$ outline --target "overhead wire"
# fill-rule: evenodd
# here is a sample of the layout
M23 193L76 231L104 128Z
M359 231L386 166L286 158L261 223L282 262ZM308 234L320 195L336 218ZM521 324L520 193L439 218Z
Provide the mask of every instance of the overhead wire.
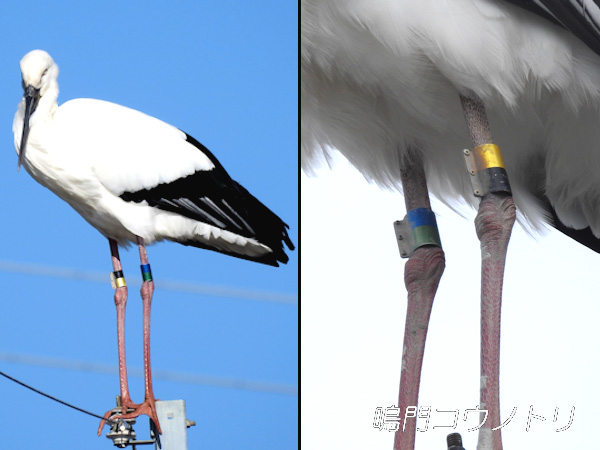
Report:
M158 380L261 392L297 396L298 392L297 386L285 384L271 383L164 370L153 370L153 377ZM199 294L212 296L272 302L293 305L298 305L297 296L283 293L234 288L213 285L167 280L161 280L160 289L171 291ZM0 272L16 273L102 283L106 283L107 276L102 272L0 260ZM102 374L118 374L118 367L112 365L45 357L24 355L15 353L0 352L0 361L19 364ZM0 375L37 393L62 404L97 418L104 418L45 393L0 371ZM128 371L132 376L143 377L143 369L132 367ZM137 280L131 280L130 285L141 284Z
M165 279L157 283L156 289L177 292L182 292L210 296L270 302L292 305L298 305L298 296L292 294L230 287ZM93 282L98 283L107 283L108 275L99 271L95 271L19 262L4 260L0 260L0 272L16 273L29 275L50 277ZM127 283L133 285L141 285L140 281L133 279Z
M297 386L289 384L255 381L182 372L156 369L153 368L153 379L173 382L242 390L275 394L297 396L298 392ZM118 366L114 365L47 357L18 354L0 351L0 361L10 363L41 367L61 369L100 374L118 374ZM143 378L143 368L128 367L128 374L132 376Z
M103 420L111 424L117 423L113 420L99 415L91 412L67 402L59 399L46 393L23 382L1 371L0 370L0 375L36 393L59 403L76 410L96 418Z

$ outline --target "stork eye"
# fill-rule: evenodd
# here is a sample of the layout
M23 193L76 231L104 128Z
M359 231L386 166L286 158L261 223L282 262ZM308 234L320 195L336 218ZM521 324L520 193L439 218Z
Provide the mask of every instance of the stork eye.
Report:
M46 75L48 71L48 68L46 68L43 73L42 76L42 77Z

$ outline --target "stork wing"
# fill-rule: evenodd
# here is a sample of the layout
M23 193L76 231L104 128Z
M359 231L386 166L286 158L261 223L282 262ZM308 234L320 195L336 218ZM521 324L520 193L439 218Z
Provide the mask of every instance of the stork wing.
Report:
M213 169L206 171L197 171L192 174L175 180L169 183L162 183L152 188L123 193L119 196L125 201L140 202L144 201L153 206L250 238L254 238L271 249L277 261L287 262L288 258L284 253L282 240L292 250L294 247L287 233L288 226L282 220L238 183L232 179L211 152L192 137L186 134L186 141L193 145L197 150L208 156L214 165Z
M537 14L565 28L575 35L591 49L600 56L600 0L507 0L507 1Z

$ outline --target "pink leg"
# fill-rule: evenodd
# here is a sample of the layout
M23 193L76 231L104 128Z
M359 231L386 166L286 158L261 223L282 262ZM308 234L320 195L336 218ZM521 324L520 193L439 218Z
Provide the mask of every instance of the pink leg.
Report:
M121 399L122 411L133 408L134 409L140 405L133 403L130 397L128 385L125 350L125 314L128 292L126 285L116 287L114 299L117 311L117 330L118 350L120 389L120 395ZM117 242L112 239L109 239L113 268L114 272L122 271L122 268L119 255ZM106 420L102 420L98 429L98 435L100 435ZM107 418L112 414L112 409L106 413L104 417Z
M115 294L115 302L117 306L117 322L119 357L119 366L121 397L121 413L112 417L126 419L135 418L143 414L148 415L155 424L160 434L161 430L157 417L155 405L155 398L153 393L150 363L150 319L151 303L154 289L154 285L150 275L144 279L141 289L141 295L143 303L143 329L145 388L145 401L141 404L136 404L131 401L128 388L125 355L124 328L125 308L127 297L127 286L117 287ZM116 241L109 239L110 244L114 271L121 271L121 265ZM148 265L148 273L150 273L146 251L142 238L137 237L141 264ZM99 436L106 421L102 419L98 431ZM110 410L104 415L105 419L109 418L114 411ZM128 413L128 409L134 410Z
M151 369L150 354L150 325L151 305L154 289L154 284L151 275L145 277L140 291L143 303L143 335L144 357L145 395L145 402L137 408L135 412L122 416L125 418L136 417L142 414L146 414L152 419L161 434L161 430L156 413L155 402L155 398L153 393ZM141 265L148 265L148 270L146 273L150 274L148 259L144 243L142 237L137 237Z
M405 283L408 293L407 310L403 348L400 388L398 405L400 409L400 418L403 419L408 407L417 407L421 372L425 343L429 320L435 294L445 266L444 252L440 247L427 245L419 248L412 254L405 266ZM422 161L418 155L413 154L411 158L407 158L401 175L406 206L408 211L418 208L430 208L430 204ZM399 450L410 450L414 449L416 431L416 419L407 419L401 421L399 429L395 434L394 449Z
M479 432L478 449L502 450L501 431L491 429L500 425L499 385L500 335L502 288L506 256L508 244L516 216L516 210L512 196L505 193L488 193L482 199L475 221L477 235L481 242L482 262L481 295L481 369L480 408L488 411L488 417ZM461 100L470 131L475 146L492 143L491 135L484 106L474 94L468 97L461 96Z

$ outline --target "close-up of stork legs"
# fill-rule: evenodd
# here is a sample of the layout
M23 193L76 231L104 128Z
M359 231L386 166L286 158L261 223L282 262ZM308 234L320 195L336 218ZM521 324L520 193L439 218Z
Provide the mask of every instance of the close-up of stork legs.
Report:
M500 427L499 386L500 327L502 287L507 248L516 215L516 210L507 185L502 192L479 192L483 195L475 221L476 232L481 244L482 265L481 280L481 366L480 409L487 411L487 417L479 431L478 448L502 450L501 436ZM439 246L426 245L416 249L405 265L405 283L408 294L398 406L402 417L406 415L408 407L417 407L418 394L425 343L429 319L435 294L444 269L444 252ZM404 160L401 175L407 211L423 208L430 209L430 204L422 160L417 152L411 152ZM475 147L493 143L484 106L475 94L460 97L467 124ZM404 419L395 435L394 446L396 450L414 450L416 430L416 413L412 419ZM481 412L482 421L486 413ZM499 154L493 157L501 159Z
M138 405L131 400L128 384L125 351L125 313L128 291L124 280L117 242L113 239L109 239L115 282L115 303L117 311L117 335L119 368L121 413L112 417L126 419L135 418L143 414L148 415L155 425L160 434L161 430L156 411L152 384L150 354L150 319L151 305L154 289L154 285L151 274L143 238L137 237L143 281L140 292L143 304L143 336L144 360L145 401ZM100 435L105 424L106 420L102 420L98 429L98 435ZM113 413L112 409L105 414L105 419L110 418Z
M408 407L416 407L427 331L434 298L445 266L445 260L444 253L440 246L426 245L416 249L405 265L404 279L408 295L402 359L400 388L398 406L402 415L406 413ZM418 208L431 209L422 159L416 151L412 151L405 159L401 173L405 202L407 211L412 211ZM416 426L416 419L403 421L395 435L394 449L414 449ZM406 425L403 431L404 422Z
M501 429L492 430L500 426L499 381L501 305L502 301L502 289L508 243L516 217L516 210L512 196L506 192L488 192L483 195L475 221L476 232L480 242L482 263L481 270L481 363L480 408L487 411L487 418L479 431L478 448L502 450ZM484 106L475 93L468 96L461 96L461 102L473 143L476 147L492 143L491 133ZM482 412L482 420L486 414Z

